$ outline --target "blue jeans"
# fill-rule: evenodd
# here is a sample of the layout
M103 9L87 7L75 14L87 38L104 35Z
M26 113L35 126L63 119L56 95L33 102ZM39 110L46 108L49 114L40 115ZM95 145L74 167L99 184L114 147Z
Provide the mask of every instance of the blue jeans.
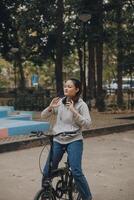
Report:
M92 198L92 197L89 186L85 177L82 171L81 165L83 149L83 141L81 140L77 140L79 141L75 141L68 144L61 144L57 142L54 142L53 147L53 152L52 165L52 169L57 169L58 167L58 165L62 158L65 151L67 152L69 161L69 165L70 165L73 176L79 191L83 200L91 200ZM44 172L44 177L48 177L48 171L49 155L46 163L44 169L43 174Z

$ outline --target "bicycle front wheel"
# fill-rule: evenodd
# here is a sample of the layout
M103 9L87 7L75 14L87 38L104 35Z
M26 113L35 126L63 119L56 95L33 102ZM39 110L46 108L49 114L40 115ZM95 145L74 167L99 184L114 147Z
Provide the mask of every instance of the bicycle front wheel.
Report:
M34 200L56 200L56 198L54 192L54 191L49 192L49 193L44 190L46 189L43 188L37 192L34 198Z
M81 196L78 190L74 180L72 176L70 178L69 188L70 186L69 193L69 200L82 200Z

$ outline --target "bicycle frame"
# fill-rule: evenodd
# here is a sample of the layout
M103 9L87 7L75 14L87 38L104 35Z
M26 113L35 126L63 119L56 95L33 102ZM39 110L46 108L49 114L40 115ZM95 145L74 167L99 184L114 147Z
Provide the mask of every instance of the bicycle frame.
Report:
M68 157L67 160L65 163L65 167L60 168L53 170L52 167L53 149L53 141L54 135L48 135L49 140L50 144L50 150L49 154L50 154L48 167L48 178L44 177L42 180L42 188L36 195L34 199L35 200L55 200L59 199L70 200L81 200L81 198L78 191L73 178L71 170L69 166ZM56 177L60 178L59 179L57 182L54 189L53 185L53 179ZM77 197L74 197L75 192L77 195ZM64 196L66 197L63 197Z
M54 166L52 166L53 150L53 141L54 135L49 135L50 149L49 155L50 155L49 159L48 168L48 178L43 178L45 179L44 181L49 183L50 181L51 183L51 179L55 178L53 177L57 177L61 176L62 181L63 179L63 175L67 174L68 172L68 175L72 173L71 172L69 168L69 166L68 157L67 160L65 163L65 167L56 169L54 170L51 168ZM43 183L42 186L44 185ZM65 183L65 180L64 181ZM46 187L46 184L45 185Z

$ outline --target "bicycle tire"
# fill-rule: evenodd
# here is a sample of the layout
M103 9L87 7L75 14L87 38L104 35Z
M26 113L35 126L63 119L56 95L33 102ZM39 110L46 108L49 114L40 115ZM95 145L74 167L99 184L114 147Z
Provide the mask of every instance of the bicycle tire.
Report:
M46 141L46 142L41 151L39 157L39 168L42 175L43 175L44 164L46 163L50 150L50 145L49 141Z
M34 200L56 200L56 199L53 189L50 193L49 191L49 195L48 192L46 195L46 192L44 188L43 188L39 190L36 194L34 198Z

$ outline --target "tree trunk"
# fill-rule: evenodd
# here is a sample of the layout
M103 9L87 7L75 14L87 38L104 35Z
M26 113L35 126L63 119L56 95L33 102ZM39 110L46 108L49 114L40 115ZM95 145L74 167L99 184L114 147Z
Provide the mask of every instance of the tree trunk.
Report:
M25 78L24 73L24 71L22 63L20 48L19 49L18 47L16 52L14 52L14 66L15 70L14 68L15 72L15 89L18 85L18 88L21 90L24 90L26 86ZM18 75L18 79L17 78L17 73ZM17 83L17 79L18 81L18 84Z
M86 24L87 23L83 22L83 29L84 39L83 43L84 41L83 46L83 74L82 72L83 80L83 99L86 103L87 97L86 82L86 65L87 67L86 58L86 49L87 51L86 44Z
M97 96L101 95L102 89L102 79L103 65L103 45L100 41L96 46L96 60L97 74Z
M24 72L22 64L20 60L17 61L17 65L19 72L19 87L21 90L25 89L26 85L25 84L25 79Z
M78 44L77 46L78 55L78 59L80 70L80 80L82 85L83 83L83 76L82 73L83 75L83 71L82 58L82 52L81 48L78 47Z
M94 44L90 41L88 41L88 55L89 53L88 59L89 57L88 64L88 95L90 99L90 100L94 98L95 96L96 91L95 87L96 89L95 82L95 57L94 48Z
M122 8L121 1L119 0L118 2L117 11L116 9L117 15L117 80L118 84L117 95L117 104L119 108L121 108L123 104L123 99L122 84L122 65L123 55L122 36Z
M98 21L97 26L98 26L97 28L98 38L96 46L96 60L97 76L97 90L96 101L96 105L98 109L98 111L104 111L105 109L104 97L105 97L104 91L102 89L102 82L103 66L103 37L102 39L103 31L103 10L102 8L103 2L102 0L98 0L98 14L97 12L98 16Z
M62 75L63 59L63 35L62 37L64 27L63 18L63 13L64 9L63 4L63 0L58 0L57 3L57 14L56 23L57 27L56 34L57 38L56 36L56 53L55 68L56 84L56 89L57 95L62 95L63 93L63 79Z

